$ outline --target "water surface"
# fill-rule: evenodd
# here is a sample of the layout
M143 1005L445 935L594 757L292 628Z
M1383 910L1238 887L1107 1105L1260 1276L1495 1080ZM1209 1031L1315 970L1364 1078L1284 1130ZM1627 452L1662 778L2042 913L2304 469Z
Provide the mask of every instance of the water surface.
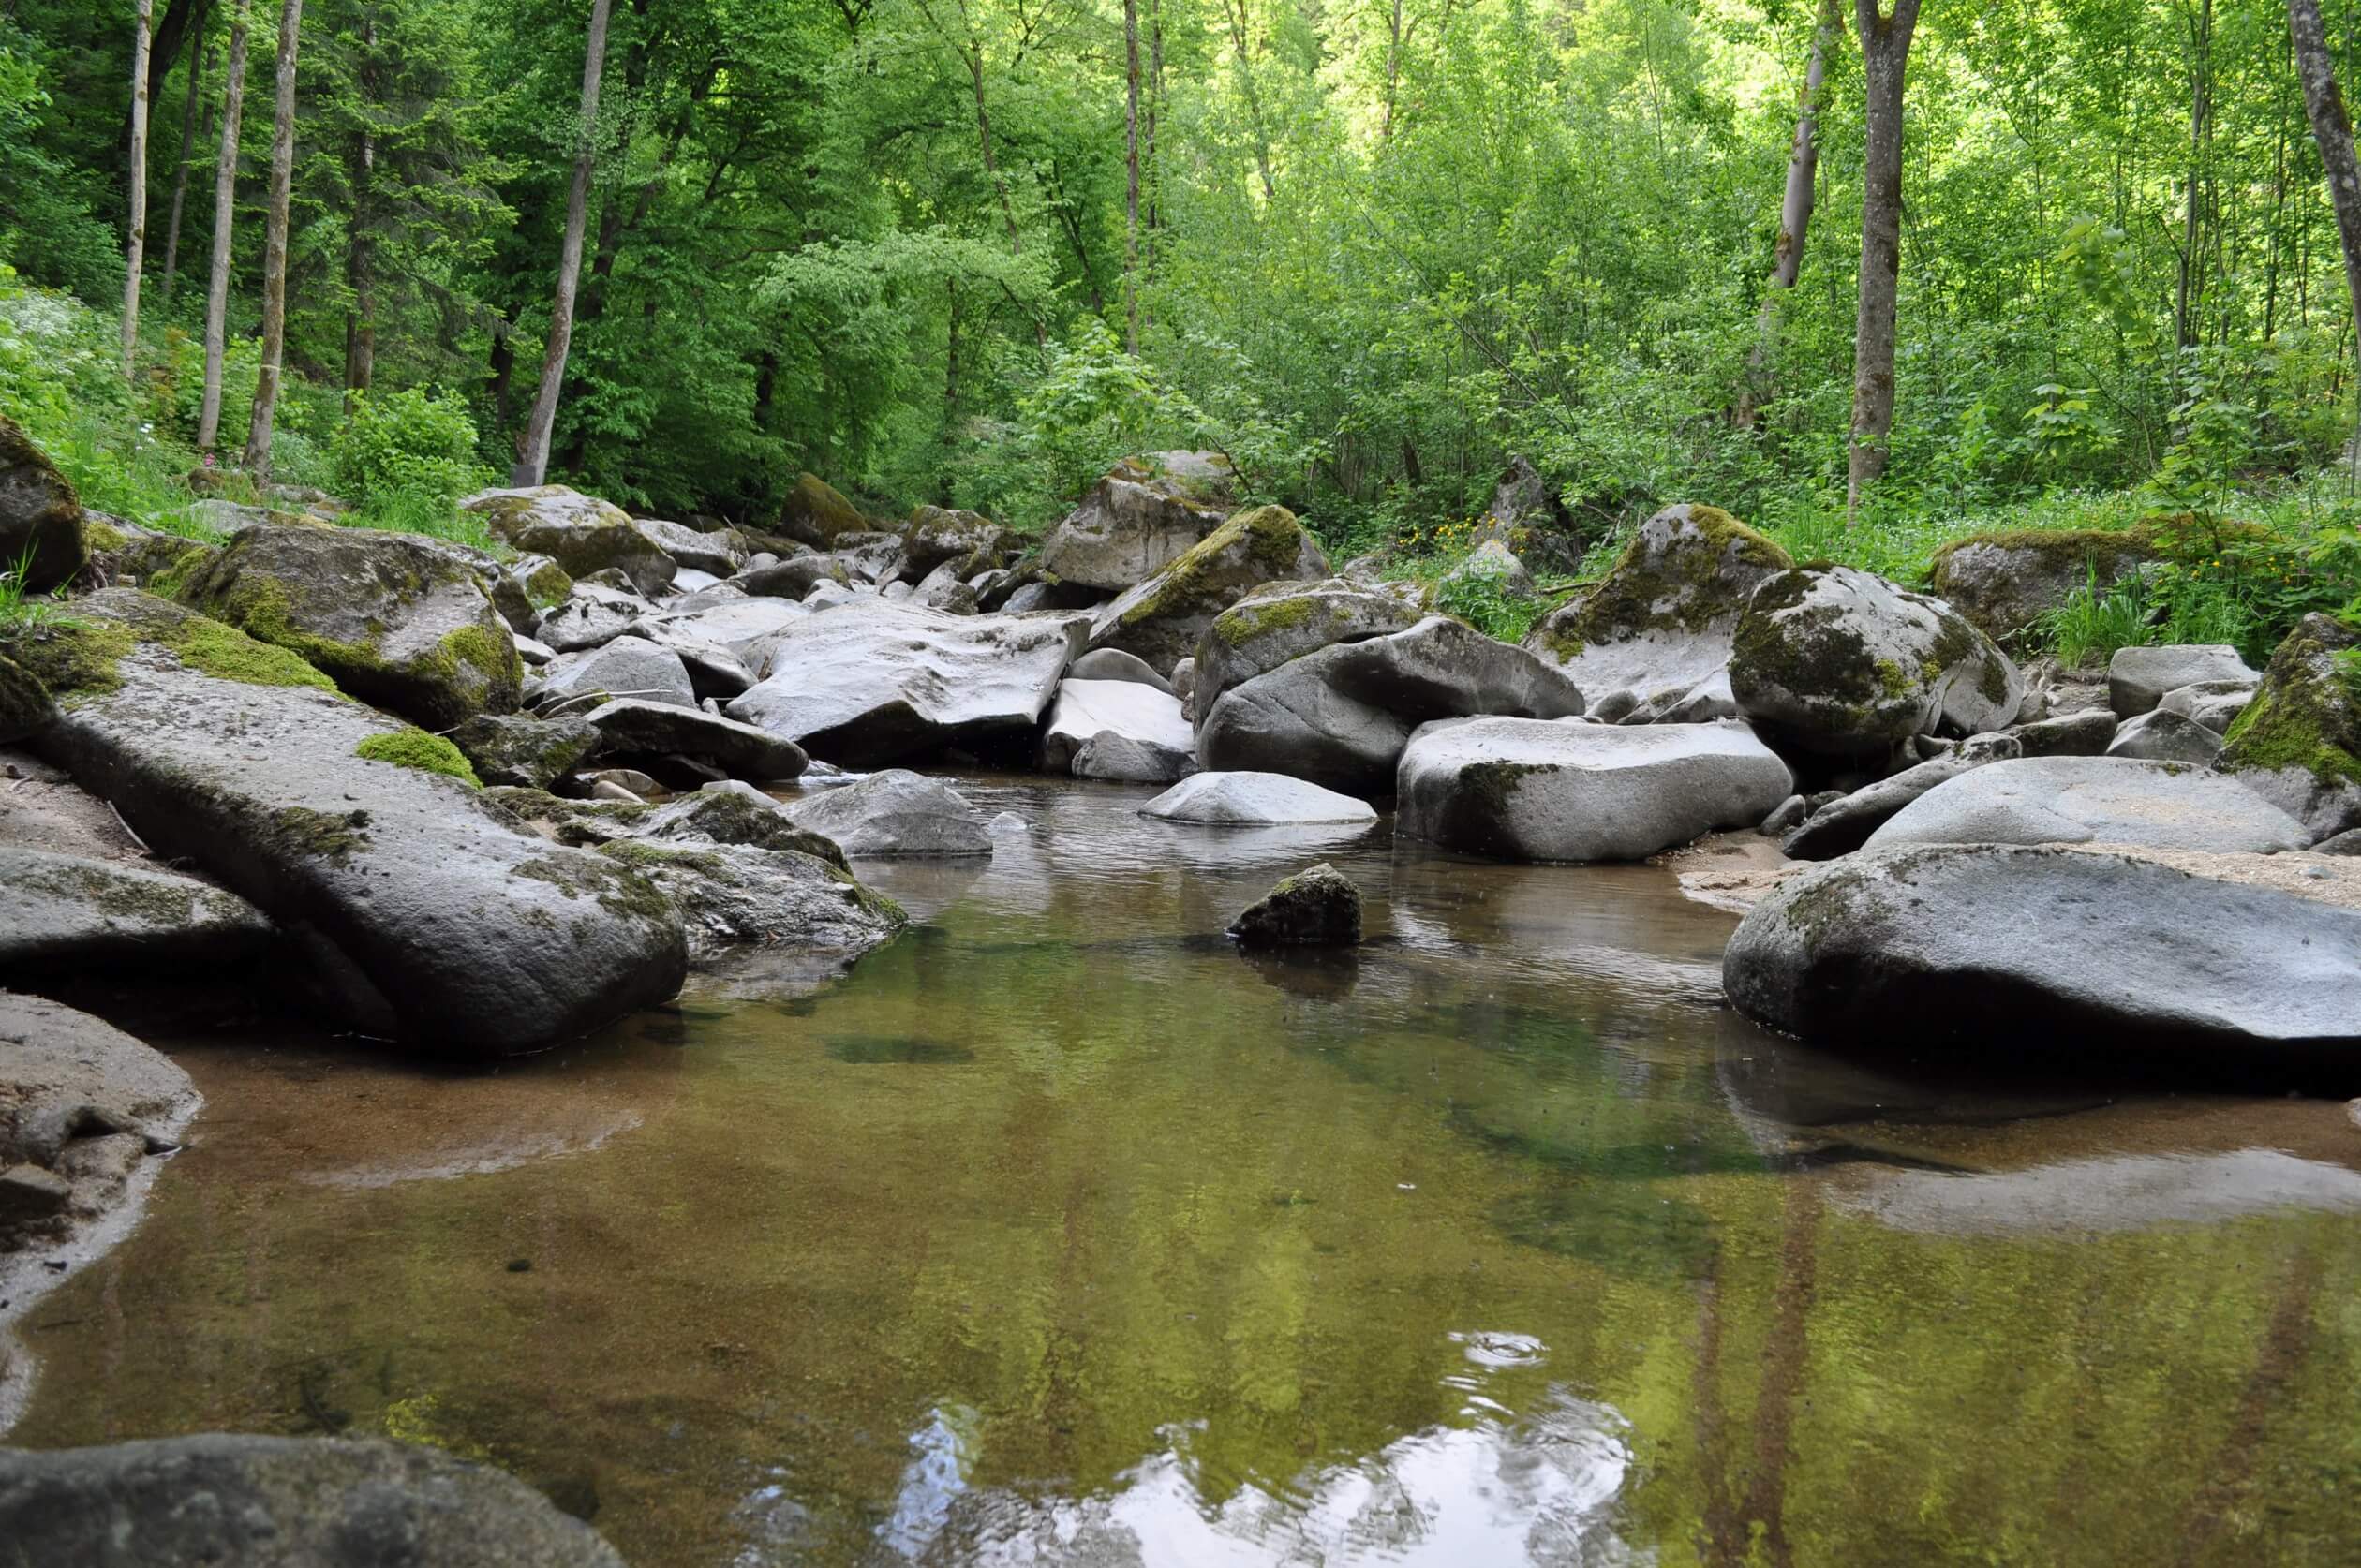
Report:
M596 1041L489 1074L441 1073L319 1040L179 1043L210 1105L132 1239L31 1314L42 1381L11 1442L45 1447L206 1429L391 1434L490 1459L592 1519L639 1568L768 1563L2327 1563L2361 1561L2361 1138L2333 1103L1935 1087L1833 1061L1755 1030L1721 1004L1717 964L1732 918L1682 899L1666 869L1492 866L1364 832L1194 829L1137 818L1144 789L978 779L979 802L1031 824L987 865L864 866L925 923L836 983L759 963ZM1276 877L1325 857L1368 889L1370 944L1357 954L1246 958L1218 933Z

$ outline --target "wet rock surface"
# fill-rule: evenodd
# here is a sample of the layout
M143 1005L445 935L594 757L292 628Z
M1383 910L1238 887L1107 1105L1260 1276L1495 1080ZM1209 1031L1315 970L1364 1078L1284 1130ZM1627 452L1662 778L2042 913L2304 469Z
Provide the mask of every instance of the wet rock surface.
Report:
M1867 841L1871 849L1915 843L2128 844L2202 851L2264 852L2302 848L2310 838L2299 822L2234 779L2182 764L2121 758L2052 758L1998 762L1943 782L1891 817Z
M1242 911L1228 928L1228 934L1245 947L1345 946L1359 944L1362 936L1362 896L1357 886L1331 865L1322 862L1280 881L1265 896Z

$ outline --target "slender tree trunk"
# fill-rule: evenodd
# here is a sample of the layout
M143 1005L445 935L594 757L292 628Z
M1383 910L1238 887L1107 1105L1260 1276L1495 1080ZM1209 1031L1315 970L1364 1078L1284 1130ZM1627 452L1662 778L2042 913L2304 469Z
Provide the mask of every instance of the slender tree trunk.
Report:
M2190 96L2189 164L2186 177L2183 236L2179 251L2175 298L2175 344L2184 349L2197 343L2199 333L2197 316L2203 279L2201 275L2203 166L2212 103L2210 52L2212 35L2212 0L2198 0L2198 7L2189 17L2190 60L2189 73Z
M159 296L160 304L169 309L176 280L178 254L191 157L195 143L206 56L201 49L191 55L185 101L178 158L176 162L168 225L167 245Z
M1900 230L1905 71L1921 0L1894 0L1891 16L1879 14L1879 0L1855 0L1865 85L1863 240L1860 270L1848 496L1848 524L1857 518L1864 493L1884 471L1893 412Z
M1382 141L1389 141L1396 112L1402 52L1404 39L1403 0L1391 0L1389 18L1389 38L1386 65L1387 74L1380 131Z
M231 259L236 173L241 133L250 0L234 0L221 131L216 163L213 234L204 336L205 366L198 440L200 449L210 456L217 442L226 335L226 313Z
M538 486L545 481L553 427L569 352L582 259L589 186L593 171L600 95L611 0L593 0L587 33L577 144L557 277L541 381L511 481L513 486Z
M264 264L261 357L243 466L258 486L268 483L276 397L281 376L285 335L287 259L296 111L296 70L303 0L283 0L277 42L275 114Z
M2353 129L2334 72L2334 63L2324 33L2319 0L2289 0L2292 46L2308 114L2325 172L2344 259L2349 297L2356 324L2361 324L2361 160L2356 160Z
M141 285L145 244L148 119L148 66L151 50L152 0L137 0L130 136L128 162L128 212L126 271L122 318L122 372L127 381L135 369Z
M1837 0L1820 0L1787 177L1770 285L1760 303L1757 342L1749 359L1747 385L1742 393L1735 420L1740 428L1751 428L1755 419L1757 390L1775 340L1779 298L1796 286L1816 197L1818 175L1817 115L1824 84L1828 50L1842 27Z
M1136 0L1122 0L1126 58L1126 235L1124 282L1127 321L1126 341L1127 351L1136 356L1139 347L1139 306L1137 274L1139 256L1140 202L1141 61Z
M348 310L345 377L347 412L350 411L357 394L368 391L373 377L376 310L374 252L376 241L374 172L377 148L374 132L364 127L357 136L352 154L354 165L354 203L348 235L347 279L352 301ZM361 37L364 54L355 82L364 106L374 105L376 29L374 16L364 19Z
M1246 0L1224 0L1224 9L1233 45L1234 56L1255 136L1258 173L1267 201L1275 199L1269 140L1249 55L1245 7Z

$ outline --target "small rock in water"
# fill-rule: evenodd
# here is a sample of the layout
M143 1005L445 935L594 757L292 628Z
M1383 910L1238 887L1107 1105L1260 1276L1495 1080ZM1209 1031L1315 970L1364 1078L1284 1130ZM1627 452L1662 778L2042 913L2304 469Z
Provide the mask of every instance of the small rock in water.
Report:
M1324 862L1277 883L1264 898L1249 908L1228 927L1228 934L1244 945L1354 945L1361 940L1361 895L1356 885Z
M534 1267L530 1259L519 1257L510 1260L506 1265L507 1271L512 1273L529 1272Z

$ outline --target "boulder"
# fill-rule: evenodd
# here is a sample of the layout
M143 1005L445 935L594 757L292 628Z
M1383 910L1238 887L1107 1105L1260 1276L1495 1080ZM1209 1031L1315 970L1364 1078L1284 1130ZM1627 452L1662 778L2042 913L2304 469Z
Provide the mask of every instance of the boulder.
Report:
M557 653L578 652L601 646L630 631L652 609L648 601L635 593L622 591L587 581L573 585L567 599L546 611L536 623L536 637Z
M478 778L486 785L546 789L582 764L600 745L600 731L573 716L552 718L483 715L467 720L453 731L450 738L473 767Z
M518 706L523 671L509 630L471 566L433 541L412 535L360 529L262 525L243 532L185 579L176 597L195 610L299 655L350 694L433 731L447 730L477 713L512 713Z
M1134 680L1062 680L1039 745L1039 764L1044 771L1136 782L1171 782L1194 769L1194 735L1176 697Z
M1481 716L1552 718L1581 714L1583 697L1567 677L1530 654L1492 640L1448 617L1430 616L1406 630L1321 648L1232 688L1212 703L1198 732L1198 760L1206 769L1279 772L1348 792L1374 796L1392 790L1396 764L1418 726L1438 718Z
M677 653L634 635L619 638L591 651L562 655L544 667L536 706L544 713L578 714L610 700L633 699L695 709L695 687Z
M746 565L749 554L732 530L703 532L676 523L653 519L635 519L632 526L651 544L674 560L676 567L704 571L717 578L727 578ZM673 584L681 586L681 580L676 572Z
M1580 566L1588 541L1575 516L1564 504L1557 490L1524 455L1515 455L1495 484L1494 496L1477 537L1486 542L1497 540L1511 551L1542 563L1546 569L1571 572Z
M184 857L260 909L304 951L355 1028L455 1054L519 1051L572 1037L675 993L686 958L677 915L652 887L609 865L526 835L480 802L465 762L446 741L396 725L326 688L325 679L292 655L136 590L108 590L77 602L75 629L54 629L35 653L60 713L37 739L40 751L110 803L157 854Z
M2209 1058L2216 1069L2246 1066L2252 1048L2361 1045L2361 914L2264 888L2205 880L2124 854L1982 844L1878 848L1782 881L1747 913L1724 954L1724 986L1738 1010L1766 1026L1814 1040L1980 1060L2010 1046L2062 1047L2086 1059L2116 1054L2128 1070L2149 1067L2161 1048L2232 1049L2241 1054ZM1983 770L1957 783L1982 778L2020 762Z
M1770 576L1757 588L1732 635L1729 679L1740 709L1774 740L1809 753L1869 759L1882 757L1919 733L1973 734L2002 729L2013 719L2024 689L2021 673L1991 640L1946 605L1850 567L1795 569Z
M1903 808L1870 836L1870 849L1922 843L2104 844L2208 851L2269 853L2302 848L2309 838L2298 822L2235 779L2182 764L2108 757L2051 757L1995 762L1946 781Z
M546 555L577 580L608 569L621 570L639 592L653 595L670 586L677 569L672 557L646 538L620 508L561 485L484 491L461 501L462 509L480 516L495 537L515 550Z
M68 970L103 970L136 980L155 971L232 965L260 954L275 939L271 924L245 900L211 884L156 866L97 860L0 843L0 984L33 984Z
M1041 566L1064 583L1105 590L1123 590L1136 585L1170 564L1216 529L1233 510L1234 470L1227 457L1216 452L1164 451L1125 459L1097 481L1078 508L1049 531L1043 542Z
M601 845L598 852L648 879L682 910L692 964L710 965L726 953L750 947L786 947L849 959L888 939L907 923L899 907L862 885L847 871L841 849L824 837L797 828L767 800L760 807L742 797L718 797L700 792L657 808L633 829Z
M2229 728L2218 766L2301 821L2313 838L2323 838L2361 826L2361 634L2323 614L2305 616L2274 653L2251 702Z
M73 486L13 420L0 414L0 571L15 572L22 562L26 568L25 590L39 593L67 582L82 571L89 552L82 507Z
M802 775L809 760L795 743L762 729L697 708L646 700L616 699L591 709L582 718L601 735L600 755L682 756L705 762L735 777L762 782L787 780Z
M538 629L542 614L566 601L574 587L571 575L546 555L526 555L505 563L497 563L488 575L493 604L514 631L530 634Z
M92 586L144 586L166 596L196 563L215 553L218 547L200 540L139 525L122 519L84 509L83 532L89 553L85 582ZM12 557L0 570L14 568Z
M2118 719L2129 719L2155 709L2167 692L2200 682L2229 681L2253 688L2263 677L2247 665L2235 648L2227 644L2182 644L2148 647L2135 646L2117 649L2107 667L2110 703Z
M1660 691L1613 721L1624 724L1671 723L1700 723L1742 717L1726 667L1685 691L1671 692Z
M1782 851L1794 860L1828 860L1862 848L1875 831L1914 801L1951 779L1973 769L2023 755L2020 743L2012 733L1978 738L1953 753L1933 758L1809 812L1784 841Z
M2003 530L1966 536L1944 543L1932 557L1930 580L1933 592L1986 634L2013 647L2046 640L2038 635L2044 616L2063 606L2073 594L2095 581L2101 595L2162 557L2159 542L2147 528L2126 530Z
M1407 630L1426 617L1422 609L1396 594L1335 578L1314 583L1278 583L1257 588L1217 616L1199 644L1192 669L1194 715L1199 724L1226 690L1296 658L1331 645Z
M870 524L849 500L816 476L804 471L783 502L778 531L788 539L820 550L831 549L839 535L869 530Z
M698 700L726 701L750 688L755 682L752 673L731 647L706 640L681 624L660 617L643 617L633 625L633 634L662 646L679 658Z
M921 505L912 510L901 533L902 548L913 570L928 573L943 565L967 565L958 574L962 579L997 566L1017 541L1009 532L978 512Z
M833 840L850 856L940 856L989 855L994 848L987 816L947 785L905 770L890 769L842 784L809 791L782 807L793 824Z
M2057 756L2096 757L2103 754L2113 740L2117 725L2110 710L2096 708L2018 725L2007 732L2017 740L2023 757L2045 757Z
M2214 680L2194 683L2167 691L2158 703L2157 711L2177 714L2193 719L2217 735L2222 735L2253 698L2256 686L2250 682Z
M973 750L1029 743L1069 662L1079 652L1088 619L1076 615L962 615L866 598L821 610L758 639L748 650L749 662L762 679L726 705L730 716L794 740L814 756L844 766L864 767L956 746Z
M162 1146L173 1141L200 1101L187 1074L162 1053L89 1015L39 997L0 991L0 1167L26 1164L54 1171L70 1145L79 1139L129 1132Z
M1719 827L1754 826L1794 791L1791 771L1741 722L1638 728L1507 717L1485 717L1432 724L1417 733L1400 758L1397 832L1464 851L1518 860L1581 862L1640 859Z
M1265 896L1241 912L1226 930L1242 947L1357 945L1362 938L1362 898L1355 884L1325 862L1279 881Z
M1179 695L1174 685L1145 662L1133 655L1111 647L1087 651L1069 667L1066 678L1070 680L1135 682L1172 695ZM1187 665L1190 661L1184 658L1179 664Z
M2211 764L2223 747L2222 737L2191 717L2157 708L2121 724L2103 755L2205 766Z
M822 583L843 584L848 574L844 561L837 555L813 553L794 555L766 566L751 567L732 579L732 583L750 596L801 600L810 594Z
M23 1563L88 1564L95 1568L623 1568L623 1561L589 1526L562 1513L542 1495L495 1467L460 1460L433 1448L405 1442L215 1434L55 1451L0 1450L0 1536Z
M1215 619L1256 585L1283 580L1325 578L1329 565L1318 545L1284 507L1267 506L1238 513L1159 571L1100 609L1091 624L1091 647L1121 649L1163 669L1192 654Z
M1374 809L1363 802L1302 780L1273 773L1231 771L1200 773L1185 778L1141 808L1141 815L1177 821L1228 826L1374 824L1378 819Z
M1593 698L1627 690L1638 703L1664 693L1671 703L1722 671L1730 660L1732 636L1756 587L1793 564L1779 546L1716 508L1681 504L1660 510L1639 528L1606 577L1535 625L1523 646L1557 664Z
M759 639L812 613L809 608L789 599L734 597L688 609L669 608L645 614L630 629L636 634L665 646L709 645L724 648L743 662Z
M1484 591L1505 599L1526 599L1536 596L1538 588L1524 563L1498 538L1487 539L1436 580L1436 596L1439 603L1457 594Z

